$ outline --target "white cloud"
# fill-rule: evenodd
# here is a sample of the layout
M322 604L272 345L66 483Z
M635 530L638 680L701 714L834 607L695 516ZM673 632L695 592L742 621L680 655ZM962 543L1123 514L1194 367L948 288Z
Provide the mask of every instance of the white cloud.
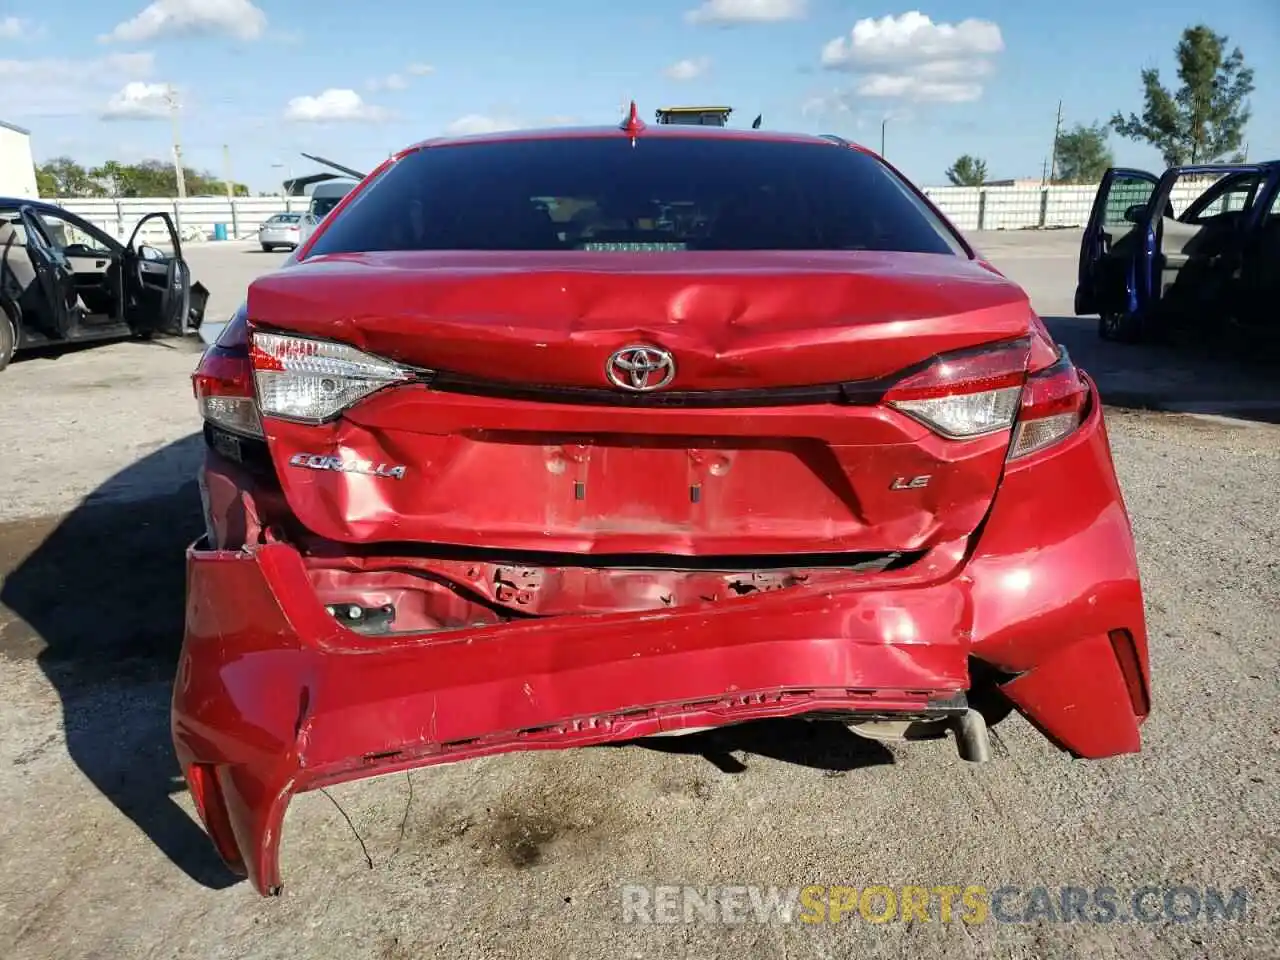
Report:
M407 89L410 84L410 78L427 76L434 73L434 67L429 64L419 62L407 65L403 70L381 77L372 79L367 82L367 88L373 91L388 90L399 91Z
M384 77L371 79L367 82L367 86L371 91L392 90L398 91L406 89L409 83L405 76L397 73L393 73Z
M707 23L718 24L776 22L803 19L807 12L807 0L705 0L701 5L685 14L686 21L695 24Z
M849 64L918 62L945 59L965 59L989 56L1001 52L1004 47L1001 31L994 22L970 19L954 24L934 24L929 17L917 11L912 11L896 17L864 18L855 24L849 37L837 37L823 48L822 61L824 66L837 67Z
M301 96L292 98L286 107L285 116L287 120L299 122L379 122L390 118L390 112L384 108L367 103L357 92L348 88L328 88L317 96Z
M116 25L111 32L97 38L102 42L142 42L165 36L223 34L242 40L260 39L266 30L267 20L265 13L250 0L155 0L131 18Z
M0 39L15 40L22 40L31 39L34 35L35 29L30 21L15 16L0 17Z
M150 76L154 67L154 55L148 52L135 52L90 59L46 58L26 60L0 59L0 87L4 92L4 111L6 118L71 116L98 111L98 107L109 94L123 83Z
M849 90L834 89L826 93L813 95L802 102L801 107L801 116L820 116L833 118L839 115L850 115L854 113L855 99Z
M824 117L826 122L837 123L844 128L851 127L859 131L870 131L878 135L881 121L894 124L911 122L914 118L913 111L900 105L890 109L871 110L867 97L850 88L840 88L811 96L801 104L802 116Z
M850 34L830 40L821 51L821 63L825 68L858 74L854 89L860 96L938 102L966 102L979 99L984 89L981 81L993 71L992 58L1005 48L999 25L989 21L968 19L955 24L937 23L916 10L896 16L857 20Z
M168 88L165 84L134 81L128 83L110 97L101 117L106 120L145 119L161 119L169 116Z
M700 58L682 59L666 67L663 72L668 79L679 81L686 81L694 79L705 74L710 67L710 58L702 57Z
M864 97L905 99L917 102L961 103L975 101L981 98L983 87L981 83L963 82L931 81L922 77L905 74L870 74L860 79L855 88L856 93Z
M914 69L916 75L926 79L937 80L962 80L984 78L994 72L994 65L990 60L973 59L969 60L935 60L918 64Z
M495 117L479 114L468 114L450 123L446 128L446 134L453 136L460 136L498 132L517 128L521 126L516 122L505 118Z
M356 91L350 89L330 88L315 96L300 96L291 99L286 107L285 120L297 122L375 122L389 119L389 113L383 108L366 103Z

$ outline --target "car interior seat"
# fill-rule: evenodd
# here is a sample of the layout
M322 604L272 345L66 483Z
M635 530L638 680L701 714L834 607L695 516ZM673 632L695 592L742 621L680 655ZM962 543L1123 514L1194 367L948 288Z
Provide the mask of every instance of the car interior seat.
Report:
M16 302L30 289L37 279L36 271L26 246L24 233L9 221L0 221L0 291L9 299Z

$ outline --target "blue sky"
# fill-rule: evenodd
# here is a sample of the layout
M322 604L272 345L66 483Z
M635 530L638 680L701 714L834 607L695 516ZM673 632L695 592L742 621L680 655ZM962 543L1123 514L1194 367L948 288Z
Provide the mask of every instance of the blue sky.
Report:
M990 177L1039 177L1048 152L1059 98L1068 124L1141 109L1140 68L1157 65L1167 83L1173 79L1172 51L1183 27L1202 20L1240 45L1258 77L1249 139L1251 157L1280 157L1280 5L1274 0L1082 0L1053 4L1024 0L934 0L899 4L842 0L648 0L632 3L573 0L440 2L436 0L94 0L0 0L0 118L31 128L37 159L66 153L86 163L168 156L171 128L163 91L172 83L180 106L180 128L187 164L222 174L227 144L234 176L257 190L273 189L284 175L315 169L298 151L314 152L366 168L401 146L450 130L617 121L625 99L635 97L647 118L662 104L712 102L732 105L744 126L760 111L767 127L843 134L877 147L886 116L886 155L918 183L937 184L954 157L967 152L986 158ZM1149 168L1161 165L1153 150L1112 136L1118 162Z

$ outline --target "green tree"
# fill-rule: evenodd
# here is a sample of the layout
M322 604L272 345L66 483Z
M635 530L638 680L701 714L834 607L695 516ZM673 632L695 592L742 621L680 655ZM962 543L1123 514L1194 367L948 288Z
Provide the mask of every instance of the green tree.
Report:
M117 198L142 197L177 197L176 175L172 164L164 161L152 159L133 164L124 164L117 161L108 161L88 172L89 176L99 184L105 195ZM206 172L184 167L184 186L188 196L226 196L226 183ZM236 183L233 187L235 196L249 196L247 185Z
M1108 168L1114 166L1114 157L1108 145L1109 126L1103 123L1088 125L1077 123L1071 130L1059 132L1055 153L1055 168L1052 175L1052 182L1071 184L1093 184L1099 182Z
M1238 46L1227 52L1228 37L1214 33L1207 25L1186 28L1176 48L1177 72L1181 85L1175 93L1162 86L1157 68L1143 69L1141 76L1144 92L1144 109L1141 117L1131 112L1127 119L1118 111L1110 121L1114 131L1129 139L1147 142L1160 151L1167 166L1238 159L1251 113L1248 98L1255 88L1253 70L1245 66L1243 54Z
M987 169L985 161L972 155L965 154L960 156L946 172L947 177L954 186L980 186L987 180Z
M37 188L37 195L41 198L50 199L58 196L58 182L54 174L47 169L45 165L37 165L35 169Z
M40 196L45 198L62 197L89 197L102 195L102 190L84 167L65 156L59 156L51 159L36 167L37 186Z
M106 195L113 198L123 196L122 189L127 179L126 166L116 161L108 161L100 166L90 170L89 174L103 189Z

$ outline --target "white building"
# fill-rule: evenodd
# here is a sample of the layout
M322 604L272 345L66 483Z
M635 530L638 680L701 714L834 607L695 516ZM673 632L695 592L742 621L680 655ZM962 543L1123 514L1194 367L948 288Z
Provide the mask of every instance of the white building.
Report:
M0 197L39 198L29 131L0 119Z

